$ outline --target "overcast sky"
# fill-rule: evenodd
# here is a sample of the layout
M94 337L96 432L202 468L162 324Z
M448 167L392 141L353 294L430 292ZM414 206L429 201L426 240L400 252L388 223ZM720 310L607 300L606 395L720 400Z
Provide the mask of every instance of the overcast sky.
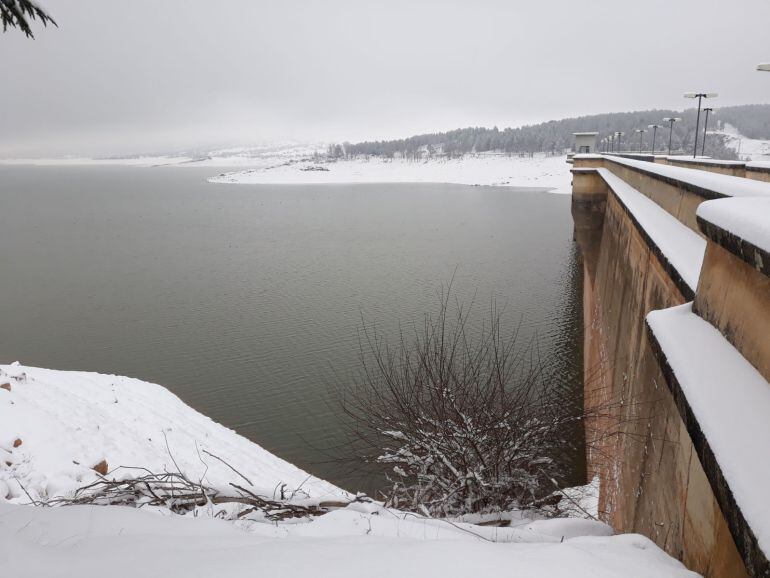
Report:
M681 108L688 104L680 95L689 90L718 91L718 105L770 102L770 73L755 72L757 62L770 61L770 0L648 0L642 3L625 0L408 0L275 0L41 0L60 28L35 27L36 40L28 40L18 31L1 32L0 156L150 152L200 146L290 139L316 141L379 139L477 125L504 127L590 113L670 107Z

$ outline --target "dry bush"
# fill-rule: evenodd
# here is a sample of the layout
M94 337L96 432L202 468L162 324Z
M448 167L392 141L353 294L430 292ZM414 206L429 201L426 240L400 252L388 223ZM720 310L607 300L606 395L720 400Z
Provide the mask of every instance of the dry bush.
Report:
M339 399L350 426L350 444L358 460L386 468L391 487L386 498L387 505L437 516L540 507L565 479L564 457L576 449L574 431L583 417L579 408L563 401L535 346L517 341L518 330L508 337L501 333L501 312L492 303L488 321L480 327L469 326L469 311L451 298L451 285L441 291L438 313L414 328L409 338L402 331L394 347L388 343L373 325L365 323L360 341L363 366L361 379L339 392Z

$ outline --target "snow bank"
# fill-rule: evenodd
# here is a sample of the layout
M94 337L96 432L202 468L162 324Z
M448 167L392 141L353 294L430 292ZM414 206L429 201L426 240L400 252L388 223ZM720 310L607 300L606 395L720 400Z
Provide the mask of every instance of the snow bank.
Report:
M348 510L333 512L312 523L292 526L280 537L276 529L265 525L260 532L244 531L222 520L159 515L150 512L117 507L94 507L38 508L0 504L0 557L3 575L23 578L84 576L102 572L114 578L183 576L187 578L218 576L224 578L256 575L277 578L300 576L347 578L372 577L424 578L430 576L454 577L511 575L533 578L621 578L632 572L635 578L687 578L696 576L656 547L649 539L636 535L563 538L538 533L528 529L486 529L491 536L498 531L498 543L471 533L468 528L430 520Z
M723 229L765 251L770 252L770 199L754 198L742 198L738 199L721 199L709 201L700 204L697 210L697 215L703 219Z
M205 450L220 457L246 476L263 495L271 496L282 483L289 489L300 488L314 498L344 495L342 490L305 472L189 407L173 394L161 386L131 378L84 372L57 371L16 365L0 365L0 385L7 384L10 390L0 387L0 486L13 502L29 502L26 492L35 500L61 496L96 479L96 473L92 468L105 459L110 470L121 466L147 468L157 473L180 470L193 480L207 480L212 487L225 486L238 477L226 465L206 454ZM116 478L135 477L136 472L119 470L113 474Z
M305 162L295 162L225 174L210 178L209 182L244 184L332 184L355 183L414 183L429 182L474 185L547 188L556 193L571 194L571 176L565 156L510 157L503 155L488 154L484 155L468 155L455 159L435 158L412 161L398 158L390 159L375 157L319 163Z
M635 189L607 169L599 168L598 172L612 189L620 201L631 213L653 242L692 290L696 290L706 248L706 241L652 200Z
M647 321L667 359L718 463L740 510L756 536L760 547L766 553L770 553L770 502L767 498L767 482L770 478L770 462L767 458L767 442L770 438L770 385L762 376L724 337L717 329L692 311L692 303L649 313Z

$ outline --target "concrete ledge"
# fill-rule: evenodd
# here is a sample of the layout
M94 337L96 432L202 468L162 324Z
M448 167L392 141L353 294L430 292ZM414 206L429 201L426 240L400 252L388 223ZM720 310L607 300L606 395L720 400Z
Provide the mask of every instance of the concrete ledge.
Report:
M742 161L732 161L718 160L706 158L694 158L669 156L667 159L667 164L675 166L679 166L697 169L715 173L738 177L746 177L746 163Z
M594 169L601 176L665 271L686 300L693 300L706 246L705 241L649 198L626 183L606 169Z
M701 464L750 576L770 576L770 564L762 545L767 546L770 522L767 517L765 489L770 475L770 463L749 450L756 445L760 455L770 435L766 412L770 412L770 385L715 328L692 312L690 303L667 310L651 312L646 321L650 343ZM757 529L753 529L747 520L747 514ZM740 389L741 395L736 395L736 387Z
M698 169L666 165L607 155L605 158L608 163L615 164L675 187L692 193L706 200L742 196L765 197L770 198L770 187L765 183L724 174L706 173Z
M770 162L754 162L746 164L746 177L750 179L767 182L770 182Z
M699 227L705 236L765 275L770 277L770 199L760 199L742 198L740 199L726 199L704 203L698 208L696 217Z
M759 161L757 162L748 162L746 165L747 170L755 171L757 172L770 174L770 162L763 162Z
M640 153L608 153L609 155L616 156L623 158L633 159L638 160L649 162L655 162L657 155L648 154Z

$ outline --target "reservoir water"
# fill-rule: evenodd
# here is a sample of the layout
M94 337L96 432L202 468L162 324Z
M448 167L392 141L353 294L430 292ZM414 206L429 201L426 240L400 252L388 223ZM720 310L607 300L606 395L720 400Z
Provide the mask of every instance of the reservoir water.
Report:
M488 318L490 298L504 306L504 331L520 327L521 339L536 338L542 354L559 380L566 404L581 402L581 342L580 273L573 241L569 197L532 190L438 184L315 185L289 186L210 184L205 179L220 169L105 167L20 167L0 166L0 362L121 374L163 384L193 407L301 467L350 489L372 486L330 460L342 439L340 416L328 393L335 383L355 378L360 364L358 334L363 318L376 324L386 335L436 309L436 291L454 275L454 296L467 303L475 296L474 316ZM582 457L575 456L575 481L582 477Z

